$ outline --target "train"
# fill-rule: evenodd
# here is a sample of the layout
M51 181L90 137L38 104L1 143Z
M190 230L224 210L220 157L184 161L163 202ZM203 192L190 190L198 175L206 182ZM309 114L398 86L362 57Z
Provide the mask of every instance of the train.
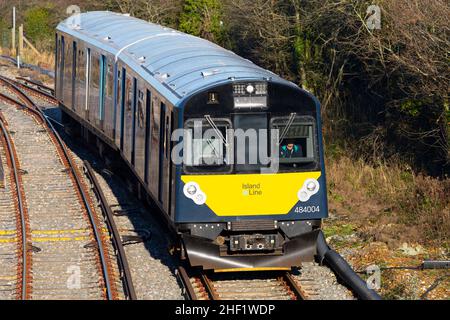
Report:
M63 21L56 28L55 96L65 117L96 137L99 149L107 148L125 162L140 188L159 209L179 239L179 255L192 266L214 271L284 270L299 266L302 262L314 260L323 219L328 216L326 183L320 110L320 103L314 95L285 79L207 40L123 14L105 11L80 13Z

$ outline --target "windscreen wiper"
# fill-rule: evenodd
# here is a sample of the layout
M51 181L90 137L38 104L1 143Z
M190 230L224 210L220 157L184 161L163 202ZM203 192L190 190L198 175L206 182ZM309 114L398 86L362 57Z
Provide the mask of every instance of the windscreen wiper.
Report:
M212 141L214 140L210 139L207 139L206 141L207 143L213 151L216 156L216 158L218 158L219 160L220 156L219 153L214 146Z
M214 129L216 133L223 142L226 147L228 147L228 143L215 123L210 116L211 115L205 115L205 118L210 126Z
M282 141L286 135L291 126L295 119L296 115L295 111L294 113L291 113L289 119L288 119L286 124L281 134L279 139L278 144L281 144Z

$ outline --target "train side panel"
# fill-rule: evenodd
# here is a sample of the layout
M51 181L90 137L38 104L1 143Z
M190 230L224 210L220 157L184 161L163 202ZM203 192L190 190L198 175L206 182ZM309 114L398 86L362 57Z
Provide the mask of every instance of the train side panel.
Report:
M120 60L116 64L112 54L101 50L90 44L62 33L58 33L56 39L57 43L56 80L55 84L57 97L65 111L72 115L109 145L115 146L121 155L145 187L154 200L158 202L165 213L169 214L174 205L174 198L171 194L174 184L170 179L174 179L170 157L171 144L170 137L175 123L174 114L174 107L168 102L136 73Z

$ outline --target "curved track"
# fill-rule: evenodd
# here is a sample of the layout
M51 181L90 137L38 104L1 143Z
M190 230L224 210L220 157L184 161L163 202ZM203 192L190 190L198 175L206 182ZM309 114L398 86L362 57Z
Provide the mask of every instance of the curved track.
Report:
M0 122L2 147L0 159L0 165L2 169L2 178L0 192L0 219L3 230L0 234L0 241L2 244L0 252L0 259L2 268L0 270L0 298L8 298L27 299L29 295L29 288L28 284L30 276L30 257L27 251L27 244L29 241L29 227L27 223L27 212L20 172L20 168L14 144L11 138L8 130L6 121L0 113Z
M114 251L119 257L120 273L113 265L107 237L101 227L99 218L95 213L95 205L77 167L73 162L70 154L52 124L42 111L19 87L15 82L0 76L0 84L15 96L19 98L20 102L10 95L0 94L0 98L8 103L16 106L19 110L8 108L4 110L13 125L21 129L15 133L14 138L17 142L18 163L27 169L22 172L24 183L24 193L27 197L30 214L28 218L32 234L28 249L22 252L28 252L33 263L21 263L25 270L32 270L33 277L22 276L24 287L30 289L19 298L28 299L87 299L96 298L119 299L121 294L117 278L123 278L125 295L130 299L135 298L133 286L126 271L127 267L126 259L122 256L120 239L114 232L114 226L107 224L112 236ZM101 190L94 193L99 196L98 202L102 203Z

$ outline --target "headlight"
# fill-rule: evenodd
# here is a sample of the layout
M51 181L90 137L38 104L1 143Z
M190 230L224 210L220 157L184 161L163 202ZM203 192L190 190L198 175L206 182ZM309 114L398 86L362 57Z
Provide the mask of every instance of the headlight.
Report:
M316 179L310 178L312 179L307 179L304 183L302 187L298 192L297 194L298 198L301 202L305 202L309 200L312 195L316 194L319 190L320 186L318 181Z
M197 187L196 189L195 185L192 185L192 184L188 186L187 189L187 193L191 194L189 195L194 195L197 191Z
M308 182L307 186L307 190L311 192L312 192L316 189L316 185L313 181L309 181L311 182Z
M253 93L255 88L254 87L253 85L248 85L246 88L247 93L251 94Z
M183 192L186 197L192 200L198 205L203 205L206 201L206 194L201 190L199 186L196 182L190 181L185 184L183 188Z

